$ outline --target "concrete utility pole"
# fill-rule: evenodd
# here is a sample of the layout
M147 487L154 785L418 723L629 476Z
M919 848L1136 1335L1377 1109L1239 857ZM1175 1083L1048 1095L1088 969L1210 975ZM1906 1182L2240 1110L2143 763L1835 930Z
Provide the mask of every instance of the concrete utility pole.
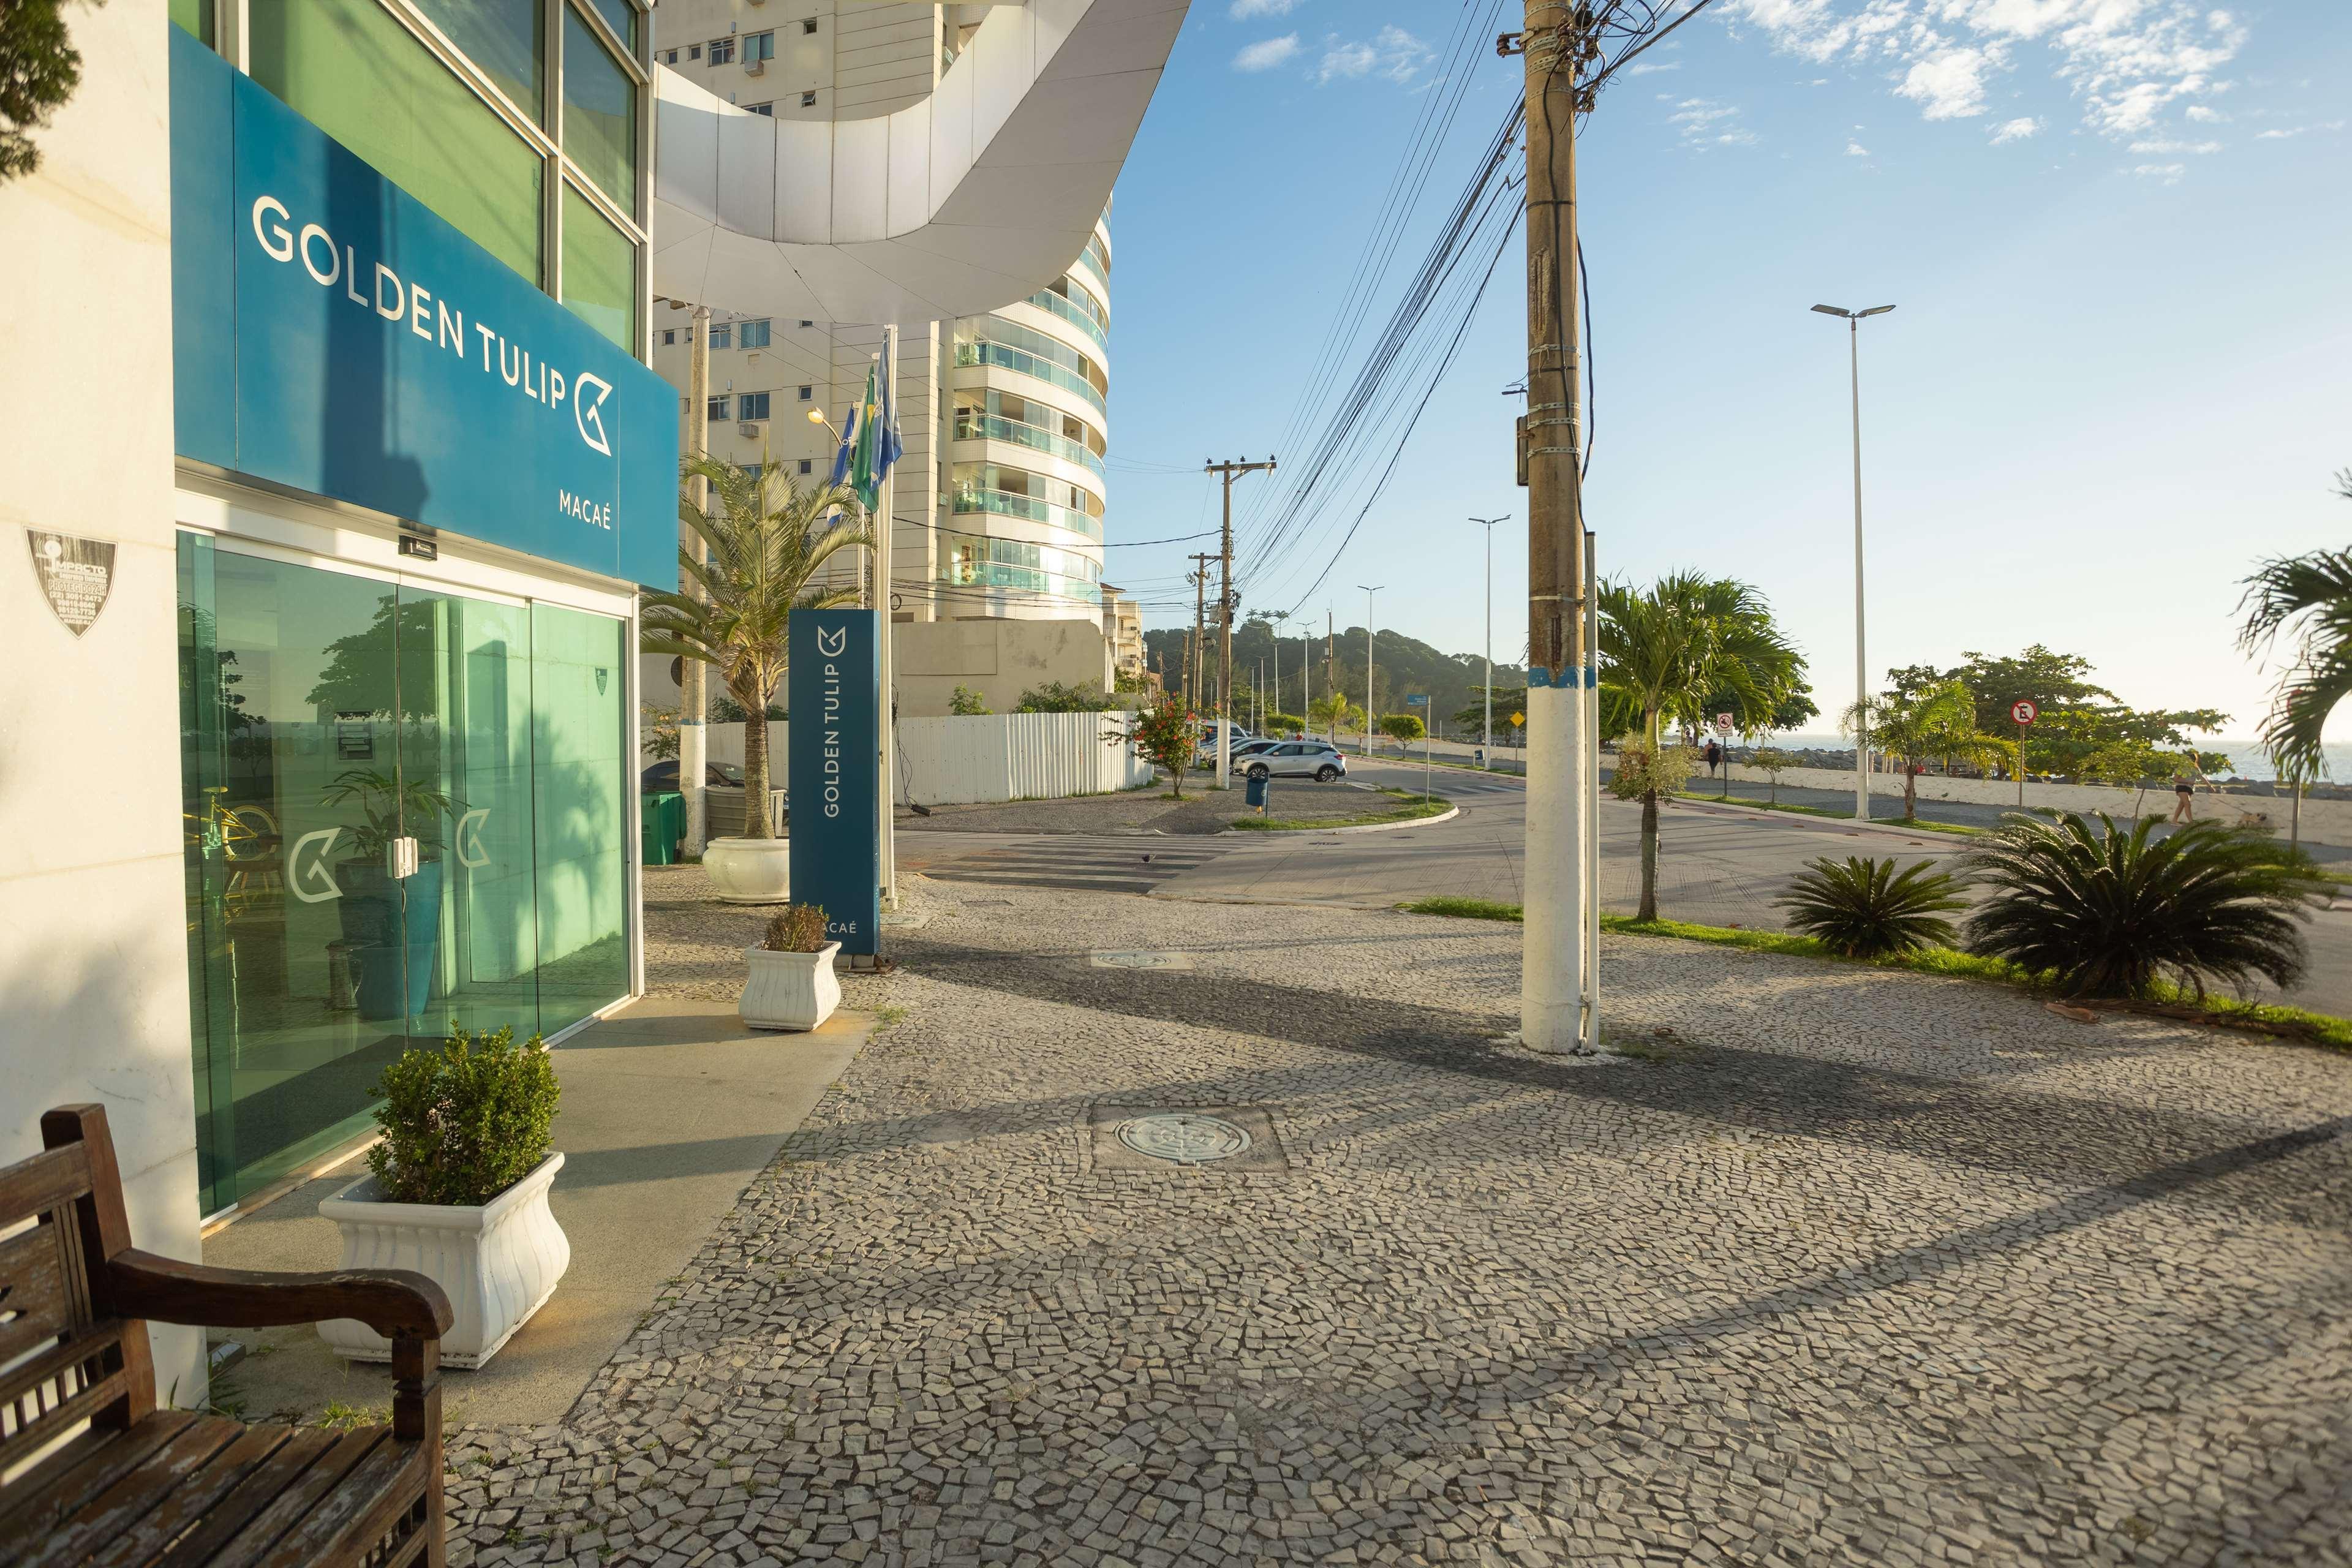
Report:
M1273 641L1274 683L1270 711L1281 712L1280 643L1289 612L1276 611L1271 614L1276 626Z
M1510 513L1495 518L1468 518L1470 521L1483 525L1486 529L1486 570L1485 700L1482 741L1483 752L1492 752L1492 639L1493 619L1492 587L1492 527L1509 519Z
M1578 342L1576 117L1588 105L1580 88L1580 71L1597 53L1588 14L1564 0L1524 0L1524 31L1516 42L1525 64L1528 322L1528 408L1522 438L1528 490L1528 647L1526 887L1521 1016L1523 1042L1538 1051L1590 1054L1600 1045L1597 997L1591 985L1596 934L1586 931L1588 847L1591 671L1585 640L1585 532L1580 491L1582 432L1580 349Z
M1339 719L1338 715L1339 690L1336 677L1335 623L1333 612L1327 607L1327 697L1333 701L1333 715L1330 729L1332 744L1335 751L1339 748Z
M1895 306L1886 305L1855 311L1834 306L1816 304L1812 311L1847 320L1849 326L1853 445L1855 581L1856 691L1855 725L1856 752L1855 821L1870 821L1870 728L1867 703L1869 690L1864 646L1864 581L1858 367L1858 326L1860 320L1891 311Z
M1203 552L1190 557L1196 563L1192 577L1196 589L1196 615L1190 644L1188 673L1188 697L1193 711L1199 712L1205 707L1202 700L1205 662L1205 585L1208 580L1207 563L1217 557L1213 553Z
M1381 585L1370 586L1357 585L1367 593L1367 662L1366 683L1367 699L1365 703L1363 737L1359 755L1369 755L1369 743L1373 726L1373 680L1375 634L1373 625L1373 596Z
M691 658L680 660L679 786L685 802L684 853L698 858L706 844L708 827L703 787L708 768L706 664ZM688 457L708 456L709 359L708 339L710 309L698 305L691 311L689 329L689 385L687 444ZM681 530L681 543L697 563L707 562L707 545L699 533L688 527ZM689 492L696 511L708 512L709 481L698 474L690 480ZM699 585L688 573L681 572L681 591L698 601L703 595Z
M1231 728L1232 628L1234 604L1232 578L1233 541L1231 510L1232 489L1236 479L1251 472L1275 470L1277 459L1271 456L1265 462L1233 461L1204 464L1204 472L1223 476L1222 567L1220 681L1218 695L1220 716L1216 774L1212 786L1221 790L1230 788Z

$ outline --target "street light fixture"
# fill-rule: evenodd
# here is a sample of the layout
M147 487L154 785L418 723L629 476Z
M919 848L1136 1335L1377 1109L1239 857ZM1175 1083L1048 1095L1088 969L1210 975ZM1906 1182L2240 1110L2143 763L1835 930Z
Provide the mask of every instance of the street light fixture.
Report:
M1485 706L1482 736L1482 765L1491 765L1486 762L1486 755L1492 752L1492 529L1494 525L1509 520L1511 513L1494 518L1469 517L1467 521L1483 525L1486 528L1486 581Z
M1854 310L1826 304L1815 304L1813 311L1846 320L1849 325L1852 397L1855 569L1856 704L1855 821L1870 821L1870 729L1866 704L1868 686L1864 641L1864 585L1858 364L1858 324L1861 320L1892 311L1895 307L1890 304Z

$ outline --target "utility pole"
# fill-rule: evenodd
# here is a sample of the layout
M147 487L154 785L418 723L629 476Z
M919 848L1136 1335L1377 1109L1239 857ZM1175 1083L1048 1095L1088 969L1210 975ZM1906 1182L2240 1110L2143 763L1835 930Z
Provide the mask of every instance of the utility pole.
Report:
M704 789L708 763L706 664L691 658L680 660L679 787L685 797L684 854L699 858L705 847L708 830ZM689 328L689 387L687 443L688 457L707 457L709 367L708 332L711 311L706 305L692 308ZM697 563L707 561L707 545L699 533L690 528L682 531L682 545ZM690 480L689 492L696 511L708 513L709 480L698 474ZM699 584L689 574L681 572L681 591L698 601L703 597Z
M1485 700L1482 742L1482 753L1490 757L1492 751L1492 640L1493 620L1492 587L1492 528L1496 524L1509 520L1510 513L1494 518L1471 517L1467 521L1483 525L1486 529L1486 587Z
M1277 460L1272 456L1263 462L1254 463L1244 460L1204 464L1204 472L1222 475L1223 484L1221 637L1219 701L1220 716L1216 774L1212 787L1221 790L1230 788L1231 731L1232 624L1234 605L1232 580L1233 538L1231 510L1232 489L1235 479L1251 472L1275 470Z
M1582 431L1580 348L1578 341L1576 120L1590 105L1579 84L1582 67L1598 55L1589 12L1566 0L1524 0L1523 33L1501 41L1502 53L1521 52L1525 67L1528 321L1528 406L1521 440L1528 490L1528 647L1526 887L1521 1016L1523 1043L1538 1051L1590 1054L1599 1044L1597 996L1592 988L1595 934L1586 930L1590 796L1591 671L1585 645L1585 533L1580 492Z
M1375 636L1373 626L1372 597L1381 585L1369 586L1359 584L1367 594L1367 661L1366 682L1367 700L1365 703L1363 737L1359 754L1369 756L1369 743L1373 726L1373 679Z
M1273 694L1270 708L1273 712L1282 711L1280 662L1280 644L1289 612L1276 611L1271 614L1277 626L1273 640L1274 680Z
M1190 557L1196 563L1192 577L1196 589L1196 613L1192 634L1189 645L1187 682L1189 701L1195 713L1204 707L1202 700L1202 674L1205 665L1205 650L1202 640L1205 634L1205 585L1208 580L1207 563L1216 558L1213 553L1203 552Z
M1336 752L1339 746L1339 692L1336 674L1335 637L1335 623L1333 612L1327 607L1327 697L1333 702L1333 715L1330 729L1332 744Z

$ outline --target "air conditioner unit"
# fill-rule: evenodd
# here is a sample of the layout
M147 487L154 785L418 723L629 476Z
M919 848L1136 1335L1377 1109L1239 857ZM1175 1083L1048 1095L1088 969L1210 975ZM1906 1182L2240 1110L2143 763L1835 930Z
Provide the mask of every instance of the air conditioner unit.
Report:
M739 434L745 437L756 437L761 433L761 426L760 423L749 420L739 422Z
M763 74L766 61L761 58L749 58L743 61L744 73L748 76L758 76Z

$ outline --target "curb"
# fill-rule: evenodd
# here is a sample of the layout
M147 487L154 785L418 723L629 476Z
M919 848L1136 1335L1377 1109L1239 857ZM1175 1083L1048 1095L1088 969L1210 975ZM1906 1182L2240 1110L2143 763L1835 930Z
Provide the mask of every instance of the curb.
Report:
M1895 836L1916 840L1921 829L1874 820L1865 824L1847 818L1815 816L1801 813L1777 811L1762 806L1749 806L1735 801L1681 796L1676 799L1675 805L1700 807L1711 812L1801 824L1824 829L1855 834L1867 833ZM1955 840L1961 843L1979 835L1960 835L1928 827L1922 846L1940 840Z
M1348 826L1254 830L1230 827L1221 830L1219 835L1245 834L1252 837L1264 838L1307 834L1366 834L1433 826L1449 821L1460 816L1462 808L1457 805L1435 816L1389 823L1360 825Z

